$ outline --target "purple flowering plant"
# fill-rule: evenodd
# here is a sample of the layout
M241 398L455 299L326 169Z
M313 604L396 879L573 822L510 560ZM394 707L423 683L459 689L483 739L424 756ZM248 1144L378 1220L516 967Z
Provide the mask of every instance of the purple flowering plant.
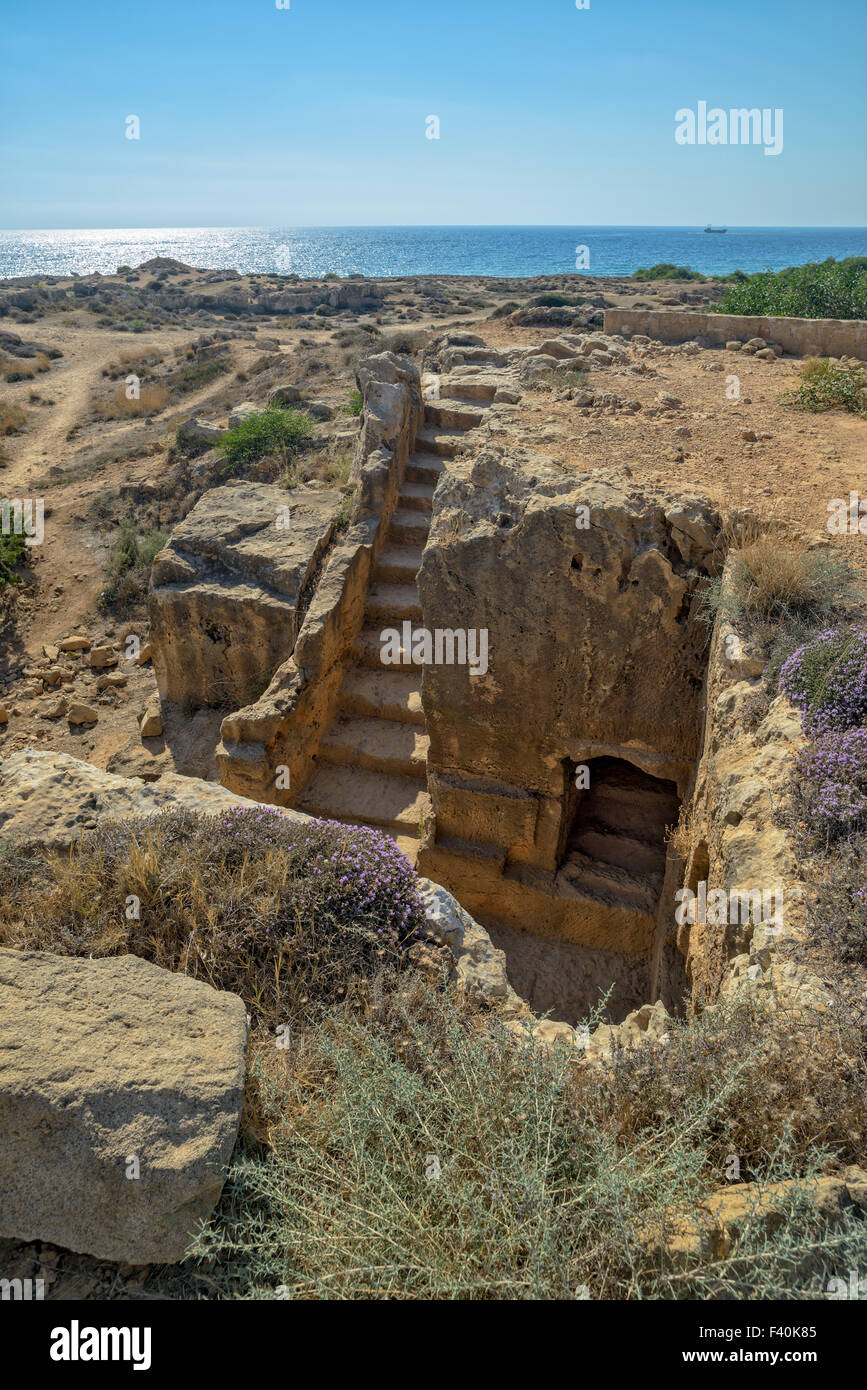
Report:
M823 629L802 645L785 661L780 672L780 688L801 712L804 731L811 740L800 756L798 769L802 801L808 819L831 839L860 826L867 813L867 630L843 627Z
M254 1018L272 1027L303 1011L351 997L361 979L386 970L400 970L426 921L413 867L390 838L372 829L322 819L296 818L271 807L238 805L213 816L185 810L103 823L77 845L68 859L44 864L27 899L26 924L16 943L68 954L101 956L130 952L241 995ZM124 908L131 893L139 900L139 915L130 919Z

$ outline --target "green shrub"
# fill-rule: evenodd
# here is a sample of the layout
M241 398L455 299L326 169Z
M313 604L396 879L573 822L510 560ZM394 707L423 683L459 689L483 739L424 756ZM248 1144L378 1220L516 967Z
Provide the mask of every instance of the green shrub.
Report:
M530 302L533 306L548 307L579 306L585 302L585 297L577 295L569 295L557 292L544 292L532 298Z
M647 268L640 268L632 274L634 279L694 281L703 282L707 279L705 275L688 267L680 266L670 263L657 263Z
M520 1300L593 1298L818 1298L847 1259L867 1256L867 1223L845 1215L836 1223L818 1215L806 1199L809 1181L855 1113L854 1134L839 1145L847 1153L863 1136L862 1066L848 1067L834 1038L812 1059L791 1037L778 1041L761 1007L727 1007L673 1028L670 1043L619 1056L612 1073L583 1073L569 1048L543 1050L469 1014L450 995L408 974L401 988L371 995L363 1012L338 1009L293 1037L286 1052L263 1040L250 1056L261 1141L237 1151L218 1212L194 1248L222 1297L346 1299ZM741 1156L741 1178L803 1179L786 1200L783 1221L773 1228L749 1221L729 1259L699 1254L686 1269L655 1247L679 1210L690 1210L721 1185L731 1153Z
M805 408L814 413L819 413L838 407L867 419L867 372L864 367L856 363L846 364L833 363L825 359L809 359L800 369L801 384L782 399L785 403Z
M730 284L719 304L711 307L715 311L728 314L765 316L788 316L808 318L863 319L867 316L867 257L850 257L840 261L830 258L821 263L810 263L776 272L768 271L752 274L739 282Z
M357 388L351 391L348 405L344 408L346 413L352 416L360 416L363 406L363 399L361 393Z
M23 536L13 532L7 535L0 531L0 591L8 584L17 584L21 582L20 567L24 561L27 554L27 548Z
M228 472L234 472L273 454L287 464L312 434L311 422L305 413L289 409L272 407L242 421L221 438L216 447L226 458Z

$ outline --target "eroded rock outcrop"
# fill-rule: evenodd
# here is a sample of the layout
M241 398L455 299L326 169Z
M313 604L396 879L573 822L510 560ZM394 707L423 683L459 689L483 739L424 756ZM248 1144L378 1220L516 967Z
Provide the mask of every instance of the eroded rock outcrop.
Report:
M759 721L747 717L760 691L763 662L725 616L725 604L715 627L709 658L705 731L679 869L671 882L697 896L695 910L675 925L675 905L669 900L666 911L667 928L685 959L695 1002L712 1002L723 991L757 990L788 1007L824 1008L828 999L821 982L804 967L784 958L784 947L805 937L806 923L804 887L791 831L793 779L796 757L805 742L799 712L779 694ZM712 890L724 892L728 908L722 912L705 906ZM723 595L729 590L729 570L723 575Z
M257 806L216 784L167 772L156 783L112 774L63 753L23 749L0 761L0 837L20 843L31 842L51 850L65 849L88 830L94 829L102 818L123 818L156 814L173 808L216 813L233 806Z
M240 705L257 694L292 651L317 567L333 534L343 502L340 492L326 489L287 489L271 484L235 480L205 493L173 532L167 544L154 560L149 607L154 669L161 698L194 708L228 702Z

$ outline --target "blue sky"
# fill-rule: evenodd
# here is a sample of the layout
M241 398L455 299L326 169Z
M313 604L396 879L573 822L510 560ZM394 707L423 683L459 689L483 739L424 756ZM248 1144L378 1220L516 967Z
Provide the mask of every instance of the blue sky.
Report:
M84 0L74 5L8 5L0 34L0 226L8 228L434 224L867 225L867 11L864 0L658 0L594 0L580 12L572 0L296 0L278 11L274 0L151 0L143 5ZM702 101L722 107L783 108L785 146L775 158L752 146L680 146L674 141L675 111ZM126 116L141 118L141 140L124 138ZM440 119L440 140L424 138L429 114Z

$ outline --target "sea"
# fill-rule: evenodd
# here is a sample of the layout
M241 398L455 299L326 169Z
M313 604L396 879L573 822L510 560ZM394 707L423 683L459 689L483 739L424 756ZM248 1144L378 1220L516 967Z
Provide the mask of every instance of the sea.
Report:
M592 276L622 276L659 262L670 262L710 274L774 270L833 257L867 254L867 228L728 227L724 233L706 231L701 227L579 226L444 226L366 227L236 228L173 228L0 231L0 277L112 273L120 266L135 266L156 256L171 257L195 267L311 276L361 274L371 277L395 277L419 274L512 277L552 275L579 271Z

